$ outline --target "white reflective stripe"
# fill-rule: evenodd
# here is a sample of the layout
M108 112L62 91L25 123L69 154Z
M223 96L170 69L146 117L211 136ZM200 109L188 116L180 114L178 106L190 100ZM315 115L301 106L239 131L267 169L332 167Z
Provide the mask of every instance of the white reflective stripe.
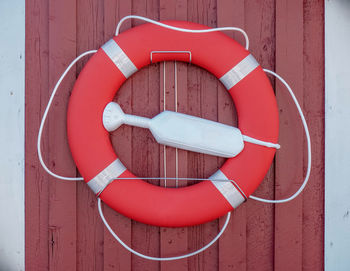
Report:
M130 59L119 46L113 39L112 39L105 43L102 47L102 48L109 57L127 79L129 77L138 70L134 64Z
M87 183L88 185L98 197L107 186L110 183L116 178L120 176L126 169L124 165L121 163L119 159L117 159L114 161L97 175Z
M259 66L259 64L251 54L250 54L246 57L240 62L220 78L220 81L223 83L227 90L229 90L230 89L245 77L257 67Z
M226 182L222 181L222 180L228 180L228 179L223 173L220 169L217 172L212 175L209 179L214 185L230 204L233 208L236 208L242 203L246 200L244 196L242 194L233 183L229 182ZM215 181L216 180L221 180L221 181Z

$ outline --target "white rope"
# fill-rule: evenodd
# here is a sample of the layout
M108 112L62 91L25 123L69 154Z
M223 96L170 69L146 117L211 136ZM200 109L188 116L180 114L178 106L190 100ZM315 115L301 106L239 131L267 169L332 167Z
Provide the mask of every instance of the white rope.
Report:
M230 220L231 214L230 212L227 213L226 220L222 228L218 234L206 245L199 249L193 252L184 255L171 257L156 257L148 256L136 251L124 243L117 234L113 231L108 223L105 218L101 207L101 200L102 199L98 198L98 210L101 218L104 224L109 231L116 240L126 249L130 252L136 255L145 259L156 261L169 261L182 259L187 258L191 256L193 256L202 252L208 248L216 242L224 232Z
M264 69L264 71L273 75L285 85L291 96L296 106L302 121L307 139L308 157L308 161L307 172L303 183L295 194L288 198L279 200L270 200L257 197L251 195L250 198L259 201L270 203L281 203L293 200L296 197L303 191L309 179L311 168L311 142L307 124L299 104L292 90L283 78L270 70ZM55 95L60 84L73 65L83 57L89 54L97 52L97 50L92 50L84 53L74 59L61 76L57 82L51 95L43 116L41 122L38 134L37 149L40 162L45 171L52 176L59 179L71 181L79 181L84 179L82 178L66 177L55 174L47 167L42 158L41 147L41 140L43 128L50 108ZM98 197L98 207L99 213L103 222L109 231L118 242L126 249L132 253L146 259L150 260L165 261L176 260L186 258L200 253L208 248L218 240L225 230L229 222L231 215L229 211L224 225L216 237L205 246L198 250L181 256L161 258L148 256L140 253L127 246L113 231L104 217L101 206L101 199ZM246 49L249 49L249 40L247 34L242 29L234 27L226 27L201 30L193 30L180 28L171 26L146 18L138 16L131 15L125 17L117 24L116 35L118 35L122 24L125 20L133 18L138 19L161 26L162 27L182 32L197 33L202 33L228 30L237 31L243 34L246 42ZM272 144L270 147L280 148L278 144L266 142L260 142L256 139L245 136L243 140L257 144ZM166 183L166 150L164 145L164 171L165 177L156 179L164 179ZM194 179L196 178L173 178L177 180L185 180ZM164 110L165 108L165 76L164 78ZM156 178L141 178L144 179L154 179ZM195 179L198 180L207 180L205 179ZM165 71L165 62L164 64L164 73ZM231 180L222 180L226 182ZM127 178L119 178L122 179L129 179Z
M309 132L307 124L301 108L291 88L285 80L280 76L274 72L267 69L264 69L264 71L274 76L282 82L287 89L293 100L295 104L301 119L304 129L307 141L308 162L307 166L307 170L305 178L302 184L298 190L293 195L289 197L284 199L274 200L265 199L251 195L250 194L249 198L259 201L267 203L284 203L292 200L298 196L304 189L309 179L311 170L311 161L312 163L311 154L311 141Z
M224 27L205 29L198 30L181 28L168 25L145 17L134 15L130 15L121 19L118 24L116 30L115 35L118 36L120 32L121 24L122 26L123 22L129 19L136 19L144 21L169 29L181 32L194 33L204 33L222 31L237 31L241 33L244 36L246 45L245 44L245 49L248 50L249 46L249 40L248 36L245 31L240 28L236 27Z
M204 33L220 31L237 31L243 34L246 43L245 48L247 51L249 47L249 40L248 36L244 30L240 28L236 27L225 27L206 29L198 30L181 28L168 25L145 17L134 15L130 15L121 19L118 24L116 30L115 35L117 36L119 35L121 26L123 22L129 19L136 19L144 21L160 26L164 28L170 29L175 31L191 33ZM281 147L277 144L256 139L243 135L243 139L248 142L267 147L270 147L278 149ZM177 113L177 102L175 106ZM165 89L164 91L164 100L165 98ZM165 109L165 100L164 102L164 111ZM164 148L164 152L166 152L165 145ZM177 148L176 150L176 157L177 155ZM175 69L176 67L176 61L175 63ZM175 75L176 77L176 70ZM176 81L175 86L176 88ZM165 83L165 77L164 80ZM165 66L165 61L164 64ZM165 73L165 68L164 71ZM177 100L177 95L176 98Z
M78 61L82 58L87 55L92 54L97 52L97 50L92 50L85 52L80 55L73 60L63 73L57 82L53 90L48 103L44 112L40 125L37 141L37 149L39 160L42 166L47 173L52 176L58 179L72 181L79 181L84 179L81 177L66 177L58 175L53 172L48 168L43 160L41 150L41 142L42 134L46 119L51 106L53 100L59 86L66 75L69 71L75 64Z

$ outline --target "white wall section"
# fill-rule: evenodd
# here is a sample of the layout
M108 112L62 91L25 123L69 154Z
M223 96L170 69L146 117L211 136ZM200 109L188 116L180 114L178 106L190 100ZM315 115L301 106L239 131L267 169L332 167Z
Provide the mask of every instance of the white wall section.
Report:
M346 0L325 0L325 88L326 92L325 105L325 176L325 270L350 271L350 70L349 66L350 60L350 1Z
M0 140L0 241L0 270L24 270L24 118L25 102L24 98L25 92L25 58L24 54L25 48L25 0L0 0L0 35L1 39L0 46L0 121L1 125Z

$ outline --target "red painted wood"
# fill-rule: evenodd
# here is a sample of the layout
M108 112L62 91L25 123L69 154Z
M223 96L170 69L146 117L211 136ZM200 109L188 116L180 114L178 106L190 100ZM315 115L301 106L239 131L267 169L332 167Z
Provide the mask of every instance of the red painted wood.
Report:
M59 181L53 178L49 178L49 240L50 244L49 249L49 266L50 270L76 270L76 182L69 182ZM49 88L50 93L59 77L66 67L76 55L76 5L75 1L66 0L62 1L50 1L49 8ZM65 176L75 176L76 172L75 165L71 157L67 141L66 126L66 113L69 95L69 91L62 91L57 94L48 119L48 139L49 145L48 150L49 154L47 159L49 167L53 170ZM66 90L72 88L75 79L74 68L72 73L67 76L65 81L61 84L61 89Z
M323 1L285 1L174 0L149 1L145 0L123 1L119 0L57 1L27 0L26 7L26 233L26 270L249 270L323 270L323 216L324 130ZM85 184L73 184L49 178L39 165L36 153L36 138L39 122L53 85L67 64L80 52L99 47L113 35L118 20L131 13L158 19L182 19L213 26L242 26L250 36L250 51L265 68L275 69L291 83L305 111L313 141L313 167L312 176L302 198L287 204L276 206L249 201L234 211L229 227L219 242L203 254L181 261L162 263L148 261L132 255L119 245L103 226L97 212L97 201ZM212 239L223 224L224 218L196 227L174 229L153 227L134 222L104 206L106 218L123 240L137 250L153 256L170 256L197 249ZM272 167L256 194L268 198L288 196L296 190L301 181L306 154L303 150L305 143L299 119L288 95L281 85L276 83L280 111L282 149L278 152L276 167ZM183 63L177 63L178 83L178 111L234 125L238 122L233 103L219 81L203 70ZM121 160L131 171L141 176L160 176L164 174L162 149L147 130L123 126L111 135L112 142ZM157 64L141 70L124 84L115 99L126 112L151 117L160 112L163 106L163 64ZM43 152L49 166L63 175L74 176L76 171L70 157L65 134L65 114L69 93L74 81L74 69L62 85L43 138ZM223 163L223 159L179 150L179 177L208 177ZM167 109L174 110L174 62L166 62L166 97ZM175 176L175 150L167 147L167 176ZM141 22L131 21L124 23L123 31ZM241 34L226 33L243 43ZM86 60L77 65L77 75Z
M160 246L161 256L166 257L179 255L187 253L187 228L168 228L162 227L160 230L161 235ZM174 76L175 72L175 62L166 62L160 65L160 72L162 80L160 90L161 102L160 111L163 111L164 101L165 100L166 106L166 110L170 110L175 111L175 80ZM176 177L176 150L173 148L167 147L165 152L166 156L166 172L164 169L164 149L161 145L160 150L160 168L161 170L160 175L165 177L165 172L167 177ZM187 270L187 259L183 259L175 262L161 262L161 270ZM183 151L178 151L178 159L179 163L178 172L179 176L186 177L187 175L187 152ZM179 80L177 82L184 80L187 76L186 72L187 68L186 64L176 63ZM176 181L172 180L162 181L162 186L172 187L176 187ZM178 88L178 92L184 92L187 86L187 84L182 83ZM180 95L179 97L178 103L183 102L187 105L187 97ZM178 185L183 187L187 183L180 181ZM164 82L166 92L165 99L164 98L163 92ZM179 71L178 65L183 66L184 70ZM165 71L164 78L163 76L164 70ZM181 109L185 109L183 106Z
M250 199L247 203L247 231L246 235L247 253L246 259L247 265L247 270L273 270L274 236L274 205L270 204L263 204ZM275 2L272 0L264 1L250 1L245 3L245 28L250 38L250 50L262 67L273 70L275 69L275 44L274 40L275 34ZM262 183L254 194L264 198L268 198L272 199L274 195L275 168L273 163L268 173ZM255 27L260 24L262 27Z
M227 229L223 236L219 241L219 270L246 270L247 245L246 244L246 204L243 204L234 211ZM219 0L217 10L218 26L234 26L244 28L245 17L244 10L244 1L239 1ZM233 101L222 84L218 84L218 109L219 121L231 125L237 126L237 118L234 107ZM235 39L244 45L244 40L239 33L226 32L229 36ZM220 218L220 226L222 227L225 221L225 218Z
M104 270L131 270L131 253L124 249L113 237L105 227L104 232ZM131 13L131 2L127 1L109 1L104 1L104 42L112 38L114 35L117 22L124 16ZM127 168L131 168L132 162L132 143L131 138L132 132L132 128L127 126L123 126L112 134L111 138L113 146L118 151L118 156ZM131 246L131 235L132 231L131 224L131 220L116 212L105 205L104 210L106 216L111 226L124 242ZM131 102L132 92L132 81L128 80L122 87L116 96L116 100L123 108L125 112L132 112ZM126 21L121 30L122 31L131 27L131 21Z
M77 185L77 240L77 270L102 270L104 266L103 255L104 245L104 235L103 237L104 228L99 217L97 215L97 206L96 197L84 182L79 182ZM99 48L104 41L103 32L103 3L95 0L84 1L77 0L77 10L79 10L76 16L77 26L77 55L89 50ZM77 64L77 76L81 70L88 60L88 56ZM83 24L86 27L78 27ZM85 225L91 225L88 227Z
M277 98L280 111L280 138L281 150L277 152L276 161L276 181L275 194L276 198L283 198L290 195L295 192L300 185L303 177L303 160L304 148L303 129L301 123L291 99L282 85L277 81ZM303 1L298 0L296 1L276 1L276 71L288 81L293 89L295 94L302 106L303 102ZM280 270L302 270L302 204L303 194L293 201L284 204L276 205L275 210L275 269Z
M36 0L34 1L26 1L26 33L25 62L26 70L25 75L26 79L25 88L25 138L25 214L25 266L27 270L36 270L41 271L48 270L49 238L48 218L49 194L48 189L50 180L47 175L42 169L38 160L36 150L36 138L40 123L40 117L43 113L48 99L48 81L49 77L48 64L48 54L49 46L48 35L49 31L48 22L48 1L44 0ZM47 160L48 156L48 143L46 131L43 135L42 150L44 154L44 159Z
M152 117L159 113L159 88L160 84L159 77L159 66L150 66L140 71L133 76L132 81L133 86L132 95L132 113L141 116ZM146 177L159 176L159 146L155 141L148 129L133 128L132 141L132 171L139 176ZM135 249L147 255L156 256L160 256L159 246L160 238L159 228L132 221L132 244ZM159 9L157 1L132 1L132 14L136 14L158 20L159 18ZM159 270L160 266L159 262L149 261L133 255L132 258L132 270ZM132 26L141 24L142 22L134 20Z
M161 79L160 90L160 111L163 111L165 105L166 110L176 111L176 107L175 103L177 102L178 112L187 112L188 99L187 98L187 64L184 63L171 61L172 62L165 62L160 65L160 75ZM188 252L187 244L188 240L187 236L188 232L186 227L181 228L161 228L160 251L162 257L166 257L180 255ZM187 177L187 151L178 150L176 154L176 150L170 147L166 147L166 172L164 169L164 147L160 146L160 175L165 177L165 172L167 177L177 177ZM160 20L187 20L187 1L162 1L159 2L160 8ZM161 262L161 270L174 271L188 270L188 259L184 259L173 262ZM169 187L176 187L176 181L167 179L166 184ZM180 181L177 186L184 186L188 183L184 181ZM178 160L178 168L176 168L176 155ZM177 97L176 99L175 85L177 89ZM175 69L177 74L177 78L175 78ZM165 98L164 95L164 86L165 88ZM164 186L166 183L162 182Z
M304 3L304 55L303 62L305 74L303 78L304 90L304 95L303 99L305 116L308 121L312 142L312 170L310 180L305 190L303 198L303 224L302 235L303 239L302 250L302 264L304 270L324 270L324 261L323 257L324 253L324 185L324 104L324 12L324 2L313 0Z
M213 120L217 120L217 86L218 82L215 77L202 69L190 67L188 71L188 114L202 117ZM188 20L214 27L216 26L216 1L207 0L205 1L192 1L188 2ZM217 170L218 166L218 162L217 158L212 156L192 153L188 153L188 171L189 177L200 178L207 178ZM218 220L217 220L198 226L187 229L189 233L188 239L189 243L188 246L191 250L197 249L208 243L217 234L218 224ZM217 270L218 266L218 245L217 243L204 252L188 259L189 270Z

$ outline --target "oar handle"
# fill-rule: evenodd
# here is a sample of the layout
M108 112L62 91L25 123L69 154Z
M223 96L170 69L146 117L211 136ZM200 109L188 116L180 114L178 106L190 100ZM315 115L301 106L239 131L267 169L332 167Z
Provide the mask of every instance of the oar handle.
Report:
M127 124L133 126L144 128L149 128L150 120L151 119L139 116L125 114L122 110L118 103L112 102L110 102L106 107L103 114L103 124L106 130L110 132L115 130L119 128L122 124Z
M124 116L124 124L127 124L133 126L144 128L149 128L150 124L150 119L145 117L138 116L126 114Z

